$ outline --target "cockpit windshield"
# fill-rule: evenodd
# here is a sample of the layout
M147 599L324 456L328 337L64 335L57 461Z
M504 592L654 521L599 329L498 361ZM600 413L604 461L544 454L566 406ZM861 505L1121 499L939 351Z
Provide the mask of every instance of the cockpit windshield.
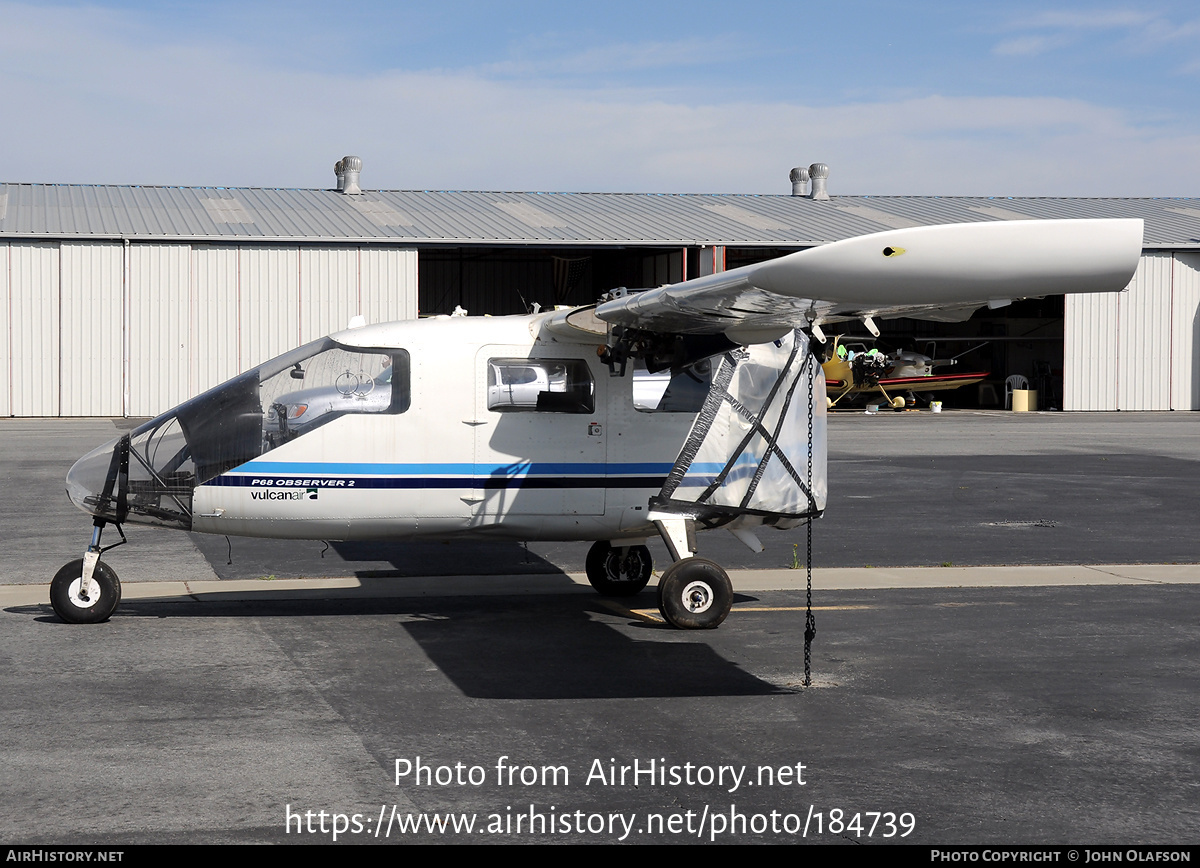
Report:
M137 522L191 528L191 491L198 485L349 413L401 413L409 408L409 356L405 350L354 348L323 338L266 362L145 423L126 436L91 452L74 465L67 478L68 492L77 506L97 516L120 524L132 516Z

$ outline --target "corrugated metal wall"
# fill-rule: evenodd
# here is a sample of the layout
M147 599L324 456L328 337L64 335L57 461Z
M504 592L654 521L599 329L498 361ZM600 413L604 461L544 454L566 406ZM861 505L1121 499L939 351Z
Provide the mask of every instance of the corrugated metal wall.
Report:
M0 386L0 415L11 416L11 383L12 379L11 346L12 314L10 284L10 253L9 244L0 244L0 311L4 316L3 328L0 328L0 359L4 359L4 379Z
M190 362L197 349L192 339L193 307L191 303L191 247L183 244L136 244L129 247L128 337L129 341L130 377L127 387L129 398L127 414L134 416L152 416L190 397Z
M243 370L282 353L300 344L300 312L298 303L281 304L275 288L279 286L298 287L300 278L298 250L272 247L253 248L254 254L239 258L239 367Z
M1117 408L1124 410L1157 410L1170 408L1170 341L1171 305L1170 286L1173 257L1169 254L1151 254L1141 256L1132 286L1118 297L1118 313Z
M104 415L108 406L121 406L123 345L122 301L123 247L118 243L62 243L59 248L60 278L60 370L58 415L63 415L64 408L75 408L73 415Z
M1176 409L1200 409L1200 253L1175 253L1172 277L1172 308L1171 395L1172 407Z
M0 359L4 359L5 375L0 393L0 414L18 416L151 416L301 343L344 328L352 316L361 313L371 322L415 318L417 298L417 251L385 247L337 247L155 243L9 241L0 243L0 309L6 313L0 333Z
M34 242L10 247L8 260L9 287L8 292L10 368L10 413L17 415L52 416L58 414L60 360L59 351L59 252L57 243Z
M1134 280L1124 293L1067 296L1065 310L1065 340L1064 405L1066 410L1191 410L1200 408L1200 254L1186 253L1147 252L1142 255Z
M1064 316L1064 410L1116 410L1117 332L1117 299L1111 296L1098 294L1066 297Z

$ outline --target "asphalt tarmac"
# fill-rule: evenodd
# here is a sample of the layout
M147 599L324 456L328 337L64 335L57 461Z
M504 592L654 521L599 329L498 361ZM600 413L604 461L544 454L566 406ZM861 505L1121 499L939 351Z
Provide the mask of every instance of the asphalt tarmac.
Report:
M106 558L122 576L127 598L108 624L86 627L61 625L45 602L48 577L87 544L88 522L60 493L72 458L118 433L109 420L0 420L0 478L4 481L6 563L0 571L0 841L7 843L329 843L444 842L1196 844L1200 836L1200 751L1194 735L1200 647L1200 546L1195 534L1200 414L907 414L838 415L831 420L830 507L815 529L817 635L812 654L813 687L803 687L803 572L789 569L798 534L763 534L768 551L755 556L723 532L701 536L702 553L734 568L735 610L718 631L680 632L657 622L652 589L630 602L603 601L580 583L583 546L368 548L232 540L233 565L225 541L142 529Z

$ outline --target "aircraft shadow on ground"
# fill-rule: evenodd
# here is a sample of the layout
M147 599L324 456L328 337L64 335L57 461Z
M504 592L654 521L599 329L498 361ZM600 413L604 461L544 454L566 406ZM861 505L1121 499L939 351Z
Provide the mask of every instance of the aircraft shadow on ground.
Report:
M471 598L417 598L358 600L221 601L218 594L206 594L205 602L126 601L114 618L273 617L300 619L330 616L391 616L383 626L376 617L356 623L351 617L341 626L322 622L320 630L348 631L344 641L331 636L334 649L319 665L360 671L363 679L404 679L413 671L425 671L430 661L464 696L487 699L561 699L768 695L792 692L752 675L714 650L714 640L736 628L728 623L719 631L681 631L639 617L628 610L654 610L654 594L646 591L639 597L610 606L606 600L581 595ZM9 607L7 612L32 616L50 626L77 631L96 628L62 624L46 605ZM396 630L401 630L421 649L397 652ZM377 641L386 651L371 650L369 645ZM278 625L263 622L269 632Z
M330 545L347 563L382 562L391 565L391 569L357 569L356 574L363 577L469 575L565 574L561 568L531 551L520 543L459 541L451 543L427 542L398 543L376 542L338 542Z
M712 632L686 632L637 620L637 637L611 623L615 615L601 603L590 599L584 603L561 601L530 611L501 613L476 611L449 616L447 620L409 619L402 625L430 659L466 696L494 699L559 699L761 695L785 692L721 657L711 644ZM634 602L633 608L653 609L653 598L646 594Z
M229 544L224 537L192 533L190 537L217 575L221 579L255 578L262 576L294 577L321 576L398 577L460 575L563 574L562 569L519 543L503 541L407 542L330 542L327 546L323 541L231 538Z

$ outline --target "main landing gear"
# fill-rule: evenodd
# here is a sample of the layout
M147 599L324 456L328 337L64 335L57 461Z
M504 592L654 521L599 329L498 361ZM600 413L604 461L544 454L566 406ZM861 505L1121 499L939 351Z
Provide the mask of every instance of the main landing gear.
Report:
M121 536L121 542L101 548L100 539L105 522L96 518L91 543L82 559L73 560L61 568L51 582L50 600L55 613L66 623L99 623L108 619L118 606L121 598L121 587L117 574L106 564L99 560L100 553L127 542L118 524L117 529Z
M706 559L695 557L695 522L689 518L670 513L652 511L648 516L658 530L671 555L674 562L663 574L658 585L658 600L660 613L667 622L680 629L714 629L723 622L731 610L733 599L732 584L726 572L718 564Z
M660 613L666 622L679 629L714 629L723 622L731 610L733 599L733 588L727 573L715 562L694 556L695 547L694 524L690 519L668 514L652 514L651 518L667 546L674 562L660 577L658 585L658 604ZM650 552L645 545L622 546L601 540L593 545L585 562L588 580L598 592L607 596L634 596L648 584L652 569Z
M607 596L634 596L643 590L651 577L653 565L650 551L645 545L615 546L606 541L598 541L591 547L586 560L586 572L590 583L601 594Z
M663 573L658 585L658 601L660 613L672 625L681 629L713 629L720 625L730 612L733 600L733 587L727 574L717 563L698 557L689 557L676 562Z

